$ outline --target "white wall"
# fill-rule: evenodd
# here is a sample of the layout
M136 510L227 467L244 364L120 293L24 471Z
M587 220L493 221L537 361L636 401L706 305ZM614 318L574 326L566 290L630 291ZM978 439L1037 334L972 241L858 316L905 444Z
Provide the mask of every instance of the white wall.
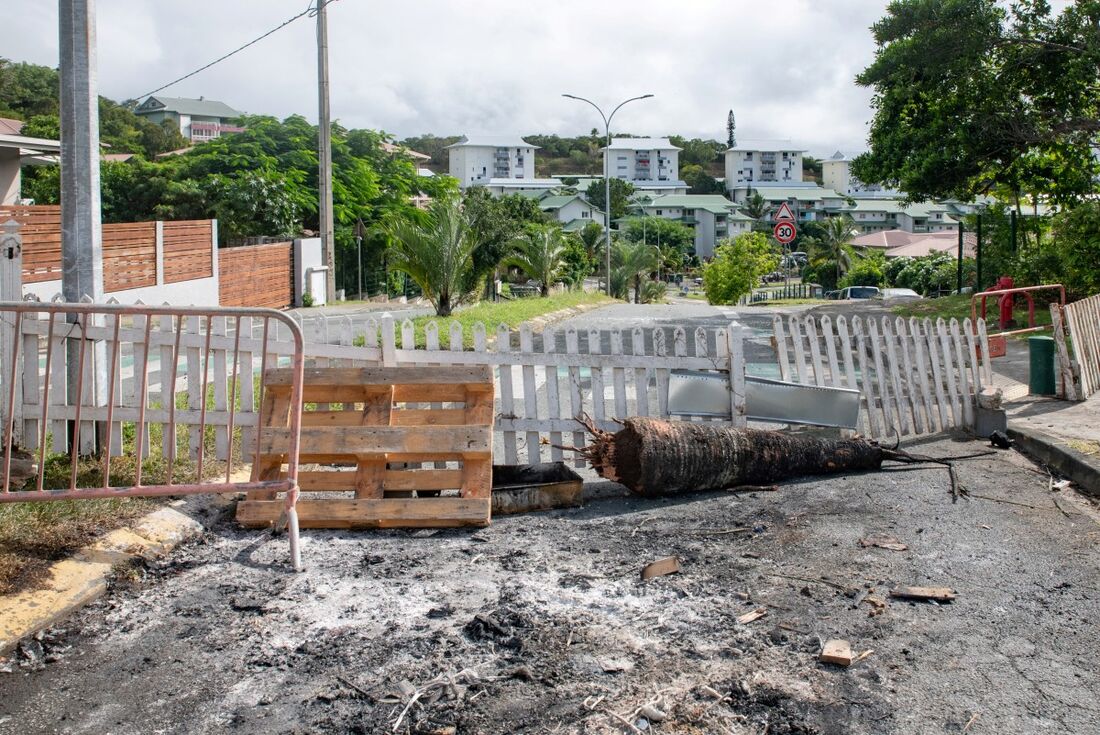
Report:
M662 181L677 181L679 176L678 150L661 148L649 150L613 149L605 149L604 153L605 157L609 156L610 176L629 181ZM648 153L650 162L648 175L639 175L635 163L638 152ZM662 166L659 161L667 158L667 163Z
M763 150L729 149L725 155L725 176L727 189L732 189L740 185L751 184L755 185L759 182L796 183L802 182L802 152L793 150ZM764 173L762 163L765 155L774 156L774 173Z
M499 148L495 146L471 146L467 145L449 149L449 174L460 181L460 188L486 184L491 178L502 178L496 175L496 154ZM508 154L508 174L504 178L515 179L531 179L535 177L535 152L533 147L503 148ZM519 164L522 157L522 166Z
M293 301L294 305L299 307L303 305L302 294L309 292L314 300L314 305L323 305L325 301L325 289L323 285L319 290L307 288L307 278L313 281L317 274L325 274L324 268L321 238L306 238L293 240L294 264L295 269Z
M150 305L160 305L166 303L175 306L219 306L219 280L216 273L213 277L107 293L105 299L113 298L123 304L133 304L139 300ZM62 282L58 280L23 284L24 295L34 295L41 301L48 301L62 291Z
M842 194L847 194L851 193L850 167L848 161L838 160L826 160L822 162L823 172L823 184L824 188L831 189Z
M0 148L0 204L9 205L18 204L20 200L21 182L21 161L18 149Z

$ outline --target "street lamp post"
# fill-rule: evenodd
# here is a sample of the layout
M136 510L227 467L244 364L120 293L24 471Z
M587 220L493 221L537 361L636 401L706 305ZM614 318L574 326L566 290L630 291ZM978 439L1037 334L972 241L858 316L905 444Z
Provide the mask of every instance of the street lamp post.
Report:
M647 94L627 99L617 105L609 115L605 115L602 109L592 101L585 98L569 94L562 94L563 97L584 102L595 108L599 113L605 124L605 130L606 146L604 156L605 199L605 279L606 293L611 296L611 285L610 281L611 273L610 229L611 217L610 184L610 165L609 161L611 140L610 129L610 123L615 113L628 102L650 98L653 94Z

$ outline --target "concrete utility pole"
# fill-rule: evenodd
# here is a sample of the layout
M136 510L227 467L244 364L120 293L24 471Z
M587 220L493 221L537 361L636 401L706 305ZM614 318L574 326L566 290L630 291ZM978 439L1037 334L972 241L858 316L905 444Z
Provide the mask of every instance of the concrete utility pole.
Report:
M61 210L62 290L66 301L77 302L85 295L102 302L103 290L98 101L97 82L95 0L59 0L61 164Z
M563 97L584 102L594 107L599 113L605 124L605 130L606 146L604 156L605 199L605 261L606 267L605 274L606 278L605 289L607 295L611 296L611 239L610 235L611 215L610 186L610 148L611 142L610 123L615 113L628 102L650 98L653 94L647 94L625 100L615 107L609 115L605 115L601 108L590 100L570 94L562 94Z
M331 139L327 26L327 6L331 0L317 0L318 83L319 117L319 223L326 270L326 300L330 305L336 301L335 271L335 254L333 212Z

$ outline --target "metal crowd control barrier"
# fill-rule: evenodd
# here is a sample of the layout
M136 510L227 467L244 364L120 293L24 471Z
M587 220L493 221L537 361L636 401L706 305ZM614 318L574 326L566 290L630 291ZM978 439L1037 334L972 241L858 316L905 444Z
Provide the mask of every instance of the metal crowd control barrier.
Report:
M302 408L303 338L300 328L288 315L271 309L219 308L24 301L0 303L0 317L14 332L9 364L0 366L6 372L3 450L3 485L0 503L262 491L286 493L285 510L293 567L301 570L297 510L299 445ZM283 355L288 353L292 379L286 479L242 482L231 482L234 432L240 428L238 404L262 406L269 352L277 347ZM195 467L195 483L172 483L177 446L177 398L180 357L184 357L189 396L196 399L186 412ZM10 487L16 414L34 428L29 444L37 448L35 489L21 490ZM142 484L142 461L148 454L146 427L159 423L165 428L166 481L159 484ZM122 423L134 424L135 477L131 486L110 486L111 456L121 453ZM207 426L224 427L226 466L225 481L202 482ZM68 488L44 488L47 453L47 428L53 425L53 448L66 447L70 463ZM98 448L102 470L102 487L77 487L81 449ZM207 412L212 355L224 389L228 377L229 394L223 410ZM260 351L259 401L244 398L244 392L253 390L256 352ZM153 374L168 406L150 407ZM288 344L272 338L271 323L284 324L291 338ZM120 344L133 343L131 364L120 365ZM93 362L103 361L107 380L94 380ZM122 406L123 370L128 370L129 400ZM262 323L262 339L253 338L257 319ZM99 424L90 439L82 424ZM159 350L158 372L151 371L156 346ZM254 433L258 449L260 434L258 419ZM231 352L232 368L227 372L225 362ZM201 382L201 393L193 392L194 382ZM23 383L23 395L16 396L18 383ZM242 319L248 333L242 336Z
M981 304L981 310L980 317L986 321L987 298L995 296L1023 294L1028 302L1028 327L1008 330L990 334L990 338L1045 330L1051 328L1048 326L1037 326L1035 316L1035 305L1032 293L1043 290L1058 290L1060 303L1064 307L1066 303L1066 294L1064 284L1047 284L1037 286L1021 287L977 292L972 294L971 303L971 324L977 324L978 314L977 303L980 298Z

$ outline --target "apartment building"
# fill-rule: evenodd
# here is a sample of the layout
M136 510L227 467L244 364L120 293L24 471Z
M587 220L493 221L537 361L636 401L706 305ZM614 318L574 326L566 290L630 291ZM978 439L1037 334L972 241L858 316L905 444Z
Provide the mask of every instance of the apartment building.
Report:
M751 218L739 212L733 202L720 195L666 195L640 198L631 204L630 213L634 216L654 216L678 221L692 228L695 235L695 254L701 258L713 258L717 242L752 230L753 222Z
M856 198L853 204L845 209L859 231L864 234L895 230L899 230L909 233L936 233L957 231L959 222L951 213L947 205L932 202L906 204L901 199L869 198Z
M559 179L538 179L535 175L535 151L538 147L527 142L518 136L466 135L458 142L446 147L450 175L458 180L461 190L476 186L485 186L495 196L517 193L538 193L561 186Z
M689 186L679 178L678 154L681 149L674 145L666 138L613 138L611 144L603 149L608 176L630 182L637 190L650 195L664 195L687 194Z
M727 149L725 156L725 179L728 191L748 185L757 186L772 184L784 185L803 182L802 163L803 150L791 148L739 148Z
M223 134L242 132L245 128L229 124L231 119L239 117L243 114L222 102L201 97L197 99L159 96L151 96L134 109L134 113L158 124L167 119L177 125L183 137L196 144L218 138Z
M895 189L888 188L875 184L865 184L851 174L851 159L840 151L836 151L831 157L822 161L823 185L839 193L852 196L873 197L901 197L902 193Z
M752 187L742 186L731 190L731 195L738 204L743 204L759 193L768 206L768 213L765 217L765 221L771 221L773 213L784 203L788 204L799 221L815 221L843 212L848 205L848 198L830 189L820 187L810 182L804 182L790 186L766 186Z

